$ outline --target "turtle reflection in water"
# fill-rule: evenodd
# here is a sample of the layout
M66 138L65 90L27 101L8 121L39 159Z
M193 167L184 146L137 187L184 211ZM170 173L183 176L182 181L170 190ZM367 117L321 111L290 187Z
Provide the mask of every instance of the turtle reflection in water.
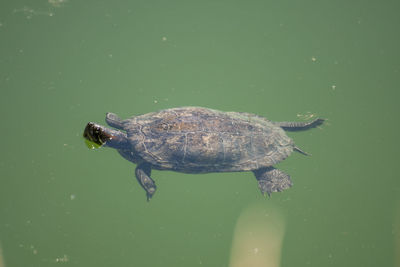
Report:
M318 118L309 122L273 122L254 114L238 112L223 112L211 109L198 107L183 107L163 110L138 116L123 120L113 113L107 113L106 120L108 125L117 129L107 128L92 122L88 123L83 133L84 138L98 146L105 146L114 148L126 159L138 165L135 171L137 180L146 192L148 201L156 191L155 181L151 178L151 170L169 170L186 173L237 172L252 171L257 179L259 188L264 195L282 191L292 186L290 176L272 166L289 156L293 150L304 154L286 134L284 130L290 131L305 130L322 124L324 120Z

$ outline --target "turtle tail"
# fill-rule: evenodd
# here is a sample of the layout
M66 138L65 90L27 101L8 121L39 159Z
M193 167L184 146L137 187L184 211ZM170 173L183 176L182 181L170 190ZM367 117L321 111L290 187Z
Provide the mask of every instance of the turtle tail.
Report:
M121 130L123 129L123 125L121 120L116 114L112 113L107 113L106 116L106 120L107 124L113 127Z
M312 155L300 149L300 148L296 146L295 145L293 149L298 152L306 156L310 156Z

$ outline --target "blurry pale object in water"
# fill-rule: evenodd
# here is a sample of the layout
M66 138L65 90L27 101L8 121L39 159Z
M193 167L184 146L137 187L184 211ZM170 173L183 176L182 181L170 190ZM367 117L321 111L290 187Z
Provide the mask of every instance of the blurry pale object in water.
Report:
M400 201L398 201L398 203L396 207L395 216L395 221L393 226L393 230L395 242L394 246L395 260L395 266L400 267Z
M5 267L5 265L3 255L1 243L0 244L0 267Z
M281 214L277 209L270 207L265 207L265 203L262 205L254 205L249 207L243 211L238 220L235 228L231 252L230 267L276 267L280 266L281 250L285 229L285 225L284 220Z

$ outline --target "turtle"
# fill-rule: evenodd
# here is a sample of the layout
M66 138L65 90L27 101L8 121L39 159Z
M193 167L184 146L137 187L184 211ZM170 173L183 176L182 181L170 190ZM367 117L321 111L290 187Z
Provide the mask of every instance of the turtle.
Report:
M151 177L151 170L169 170L184 173L190 173L194 174L220 172L253 172L261 192L265 196L275 192L280 192L291 187L292 183L289 175L273 166L288 157L294 150L307 156L308 154L295 145L292 139L288 137L285 131L294 131L305 130L319 126L323 123L325 119L319 118L306 122L274 122L254 114L242 112L225 112L203 107L177 107L135 116L122 121L115 113L106 113L106 123L113 128L106 127L93 122L87 123L83 135L86 140L98 147L103 146L116 149L123 158L137 165L135 171L136 178L145 191L148 201L152 198L157 188L155 182Z

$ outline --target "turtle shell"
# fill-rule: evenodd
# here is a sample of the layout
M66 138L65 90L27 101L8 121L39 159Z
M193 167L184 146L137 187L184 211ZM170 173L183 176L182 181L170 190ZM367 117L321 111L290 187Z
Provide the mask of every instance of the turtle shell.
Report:
M294 143L285 133L282 129L266 119L253 114L236 112L225 112L199 107L184 107L163 110L138 116L122 121L123 128L126 132L131 145L131 152L139 157L141 161L150 163L154 169L167 169L190 173L222 172L229 171L249 171L272 165L286 158L293 151Z

